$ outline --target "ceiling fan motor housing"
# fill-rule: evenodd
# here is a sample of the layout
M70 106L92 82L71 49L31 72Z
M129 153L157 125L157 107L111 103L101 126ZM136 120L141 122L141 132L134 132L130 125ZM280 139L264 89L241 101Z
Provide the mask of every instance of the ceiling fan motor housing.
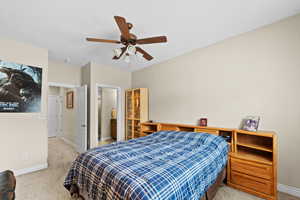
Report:
M120 39L120 40L122 43L122 44L126 45L131 44L132 45L136 45L137 37L136 35L130 33L130 38L128 39L124 38L121 34Z

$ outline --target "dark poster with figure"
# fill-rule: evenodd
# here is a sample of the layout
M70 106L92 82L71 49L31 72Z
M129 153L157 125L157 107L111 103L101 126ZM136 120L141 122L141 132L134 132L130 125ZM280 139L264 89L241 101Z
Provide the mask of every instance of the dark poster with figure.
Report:
M35 67L11 62L8 62L0 60L0 112L41 112L41 99L42 77L42 68Z

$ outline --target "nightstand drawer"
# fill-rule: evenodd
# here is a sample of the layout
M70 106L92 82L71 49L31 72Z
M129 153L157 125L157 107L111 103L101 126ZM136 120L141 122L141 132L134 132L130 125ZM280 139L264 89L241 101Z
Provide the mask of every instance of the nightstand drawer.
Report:
M236 185L242 186L249 189L266 194L271 195L272 193L272 183L264 179L259 178L250 176L236 172L232 172L231 175L231 182Z
M239 159L231 158L231 169L232 171L236 171L241 173L266 179L271 179L272 177L272 166L261 164L256 163L248 161L241 160Z

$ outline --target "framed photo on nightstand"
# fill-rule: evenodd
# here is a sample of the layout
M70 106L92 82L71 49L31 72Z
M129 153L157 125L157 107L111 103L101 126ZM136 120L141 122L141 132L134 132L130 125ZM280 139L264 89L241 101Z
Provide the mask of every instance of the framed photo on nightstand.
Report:
M258 129L260 118L259 116L247 116L247 117L243 119L241 127L242 130L253 131L257 131Z

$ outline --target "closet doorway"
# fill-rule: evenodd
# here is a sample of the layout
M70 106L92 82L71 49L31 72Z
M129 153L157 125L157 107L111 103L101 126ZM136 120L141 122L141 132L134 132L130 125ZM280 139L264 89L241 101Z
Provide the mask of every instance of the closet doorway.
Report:
M121 109L120 102L120 87L113 86L107 85L97 84L96 87L97 113L97 121L96 125L97 135L97 141L98 145L108 144L119 140L120 136L120 118L121 114L120 107Z

